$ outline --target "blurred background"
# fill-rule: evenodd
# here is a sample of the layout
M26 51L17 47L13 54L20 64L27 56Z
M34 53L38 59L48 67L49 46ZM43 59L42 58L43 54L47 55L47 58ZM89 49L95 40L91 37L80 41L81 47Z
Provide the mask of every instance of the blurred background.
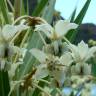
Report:
M70 18L71 15L74 9L77 8L76 11L76 16L78 14L84 5L87 0L56 0L55 9L61 13L61 16L65 18L66 19ZM96 0L91 0L91 2L86 14L84 18L82 23L91 23L96 24L96 15L95 11L96 7Z

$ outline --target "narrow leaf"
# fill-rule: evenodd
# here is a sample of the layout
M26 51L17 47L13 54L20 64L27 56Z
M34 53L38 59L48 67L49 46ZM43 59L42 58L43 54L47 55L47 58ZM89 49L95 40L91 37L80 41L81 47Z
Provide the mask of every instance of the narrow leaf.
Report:
M8 24L10 23L8 16L8 10L7 5L5 1L6 0L0 0L0 8L2 12L3 16L5 20L5 23Z
M75 18L76 12L77 7L76 7L73 12L71 16L70 22L73 22Z
M41 12L42 10L46 5L48 1L49 0L41 0L39 4L38 4L36 8L32 14L34 16L38 16Z
M85 4L76 18L74 22L78 24L81 24L85 15L86 15L86 13L89 7L89 5L91 1L92 0L87 0Z

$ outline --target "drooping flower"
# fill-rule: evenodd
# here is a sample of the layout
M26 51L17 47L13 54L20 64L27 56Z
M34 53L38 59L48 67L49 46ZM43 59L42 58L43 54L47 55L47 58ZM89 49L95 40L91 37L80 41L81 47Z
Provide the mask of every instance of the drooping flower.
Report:
M19 32L23 31L23 30L25 30L29 28L28 26L25 25L16 25L14 26L14 25L10 25L8 24L2 27L2 28L0 27L0 69L2 70L2 69L6 69L7 70L5 67L8 65L9 66L10 64L8 65L8 64L6 64L6 61L5 58L11 58L15 52L16 53L17 51L19 51L19 48L15 46L15 47L13 43L10 43L10 41L14 38L15 35ZM2 60L4 60L5 61L5 63L4 62L2 63ZM7 65L5 66L5 64Z
M47 23L39 25L36 25L35 27L35 31L40 31L44 32L47 37L51 39L57 39L61 38L65 35L66 35L68 31L72 29L76 29L78 26L78 25L74 23L70 23L69 21L65 20L59 20L54 27L54 28L50 25Z

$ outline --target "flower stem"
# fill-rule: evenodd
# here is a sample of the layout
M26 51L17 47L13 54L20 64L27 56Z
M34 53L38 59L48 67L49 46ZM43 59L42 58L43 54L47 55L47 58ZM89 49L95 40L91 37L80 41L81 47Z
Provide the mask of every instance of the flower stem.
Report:
M34 86L46 94L46 95L51 96L48 92L47 92L41 87L34 83L33 84Z

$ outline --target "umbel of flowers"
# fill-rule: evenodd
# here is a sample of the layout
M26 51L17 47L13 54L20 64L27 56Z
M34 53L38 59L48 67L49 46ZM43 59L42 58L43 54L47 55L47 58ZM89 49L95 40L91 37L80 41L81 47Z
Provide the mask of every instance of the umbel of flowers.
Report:
M88 62L89 60L95 56L96 48L96 46L89 48L87 44L82 40L78 45L71 44L71 42L69 42L65 36L71 29L75 29L79 26L78 25L74 23L70 23L70 21L64 20L59 20L53 27L46 22L46 21L41 18L38 18L34 20L36 20L40 22L42 21L42 23L38 23L35 25L34 32L37 32L39 35L41 39L44 44L42 48L42 50L35 48L30 49L32 50L28 50L32 57L33 55L39 63L33 66L32 68L32 72L29 73L21 79L19 80L14 80L13 77L15 75L16 67L17 69L19 64L20 66L21 61L19 61L14 64L13 59L14 59L14 55L19 52L19 54L22 50L23 49L14 45L14 40L20 33L21 32L28 29L30 27L27 25L22 25L24 24L16 25L5 25L2 27L0 27L0 70L8 71L9 74L11 90L10 89L9 96L10 96L16 85L19 84L20 89L24 90L22 92L29 89L33 91L37 88L40 90L41 90L42 96L52 96L50 95L53 89L55 88L57 89L57 93L61 96L65 96L64 93L62 93L63 88L66 86L70 86L73 88L77 88L78 90L78 86L84 84L92 79L91 74L91 68L92 64ZM39 87L39 82L42 82L46 83L44 89L40 86ZM46 36L50 41L51 42L47 44L45 37ZM81 95L84 96L84 90ZM23 61L24 57L24 55L22 58ZM19 59L17 60L20 60L20 58L18 57ZM47 80L44 79L47 78Z
M55 87L57 84L57 87L64 87L66 84L64 83L68 83L68 85L74 88L74 84L75 86L75 88L79 86L81 83L81 85L89 80L90 82L91 71L92 67L91 69L92 64L88 63L89 60L93 57L94 57L96 51L96 47L95 46L90 48L88 46L83 40L77 45L72 44L67 40L65 36L68 32L68 31L72 29L76 29L78 26L78 25L74 23L70 23L69 21L63 20L59 20L54 27L53 27L47 23L35 26L35 31L36 31L40 34L42 34L42 31L51 41L50 45L49 43L48 45L44 39L43 40L41 35L40 35L43 42L44 42L44 45L42 50L34 49L34 48L30 50L31 54L40 62L39 66L37 66L37 70L35 74L35 78L39 78L37 79L43 78L47 76L51 76L50 77L51 82L55 81ZM62 42L63 38L65 41L66 42ZM54 54L56 53L60 53L61 51L61 54Z

